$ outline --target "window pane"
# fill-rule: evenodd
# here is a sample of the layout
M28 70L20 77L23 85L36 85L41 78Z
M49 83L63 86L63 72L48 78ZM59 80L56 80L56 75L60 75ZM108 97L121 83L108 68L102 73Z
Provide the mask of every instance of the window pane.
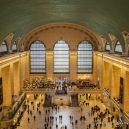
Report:
M12 51L15 52L17 51L17 46L15 41L14 44L12 46Z
M118 40L115 46L115 52L123 53L122 52L122 47L119 41Z
M92 66L93 58L92 60L93 52L92 44L87 41L83 41L79 44L78 49L78 72L81 73L91 73L92 71Z
M43 43L39 41L35 41L32 45L31 43L30 52L30 69L31 73L45 73L45 66L46 68L45 63L45 59L46 53L45 48Z
M69 49L68 44L65 43L65 41L61 40L59 41L55 44L54 51L54 72L59 73L64 73L69 72Z
M110 51L111 49L110 45L107 41L105 48L106 51Z
M0 54L3 55L8 53L8 51L7 44L4 42L3 42L0 47Z

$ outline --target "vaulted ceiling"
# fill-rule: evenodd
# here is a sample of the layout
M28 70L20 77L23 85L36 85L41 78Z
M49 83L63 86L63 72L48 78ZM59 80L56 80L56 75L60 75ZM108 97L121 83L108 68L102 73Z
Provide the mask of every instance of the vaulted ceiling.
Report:
M95 32L100 35L104 35L107 39L108 37L108 33L110 32L112 33L123 42L123 40L121 32L125 30L129 31L129 0L0 0L0 39L1 43L2 41L8 34L13 32L15 35L14 39L19 36L23 36L28 32L34 28L44 24L55 22L69 22L78 24L86 26Z

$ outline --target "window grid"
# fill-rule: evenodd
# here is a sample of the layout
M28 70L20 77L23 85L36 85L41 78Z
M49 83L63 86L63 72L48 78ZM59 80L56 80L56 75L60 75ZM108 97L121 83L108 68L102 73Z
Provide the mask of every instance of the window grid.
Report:
M61 40L59 41L55 44L54 51L54 73L68 73L69 71L69 49L68 44L65 43L65 41Z
M115 47L115 52L118 53L122 53L122 47L120 42L118 41L117 40Z
M79 44L78 49L78 63L77 61L78 67L78 73L92 73L92 68L93 70L92 66L93 68L93 51L92 44L87 41L83 41Z
M13 52L17 52L17 46L15 41L12 46L12 50Z
M107 42L105 48L106 51L110 51L111 49L110 44L111 43Z
M45 64L46 58L46 54L45 47L43 43L39 41L35 41L35 42L31 44L30 51L30 73L35 73L39 74L47 72L46 71L46 68L45 70L46 66L46 62Z
M4 42L3 42L0 47L0 54L1 56L7 54L8 54L8 48L6 43Z

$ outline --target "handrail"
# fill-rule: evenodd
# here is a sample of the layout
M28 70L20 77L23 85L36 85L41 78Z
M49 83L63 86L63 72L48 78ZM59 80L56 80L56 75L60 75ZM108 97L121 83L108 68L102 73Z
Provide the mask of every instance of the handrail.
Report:
M19 98L15 103L11 109L8 113L7 116L4 116L3 119L4 120L12 119L14 115L15 115L19 108L22 104L24 101L26 97L26 95L27 94L23 93L22 94Z
M126 112L124 112L124 116L125 116L128 122L129 122L129 114Z

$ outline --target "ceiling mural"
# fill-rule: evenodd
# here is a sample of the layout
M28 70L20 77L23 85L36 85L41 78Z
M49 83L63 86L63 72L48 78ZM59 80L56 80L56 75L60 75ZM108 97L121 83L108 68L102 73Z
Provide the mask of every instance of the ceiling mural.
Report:
M2 41L9 33L13 33L15 34L14 38L20 37L25 35L28 32L35 28L44 24L56 22L68 22L82 25L87 27L96 33L100 35L104 35L105 38L109 39L108 34L108 33L112 33L123 43L122 31L129 31L129 0L1 0L0 3L0 39L1 43Z

